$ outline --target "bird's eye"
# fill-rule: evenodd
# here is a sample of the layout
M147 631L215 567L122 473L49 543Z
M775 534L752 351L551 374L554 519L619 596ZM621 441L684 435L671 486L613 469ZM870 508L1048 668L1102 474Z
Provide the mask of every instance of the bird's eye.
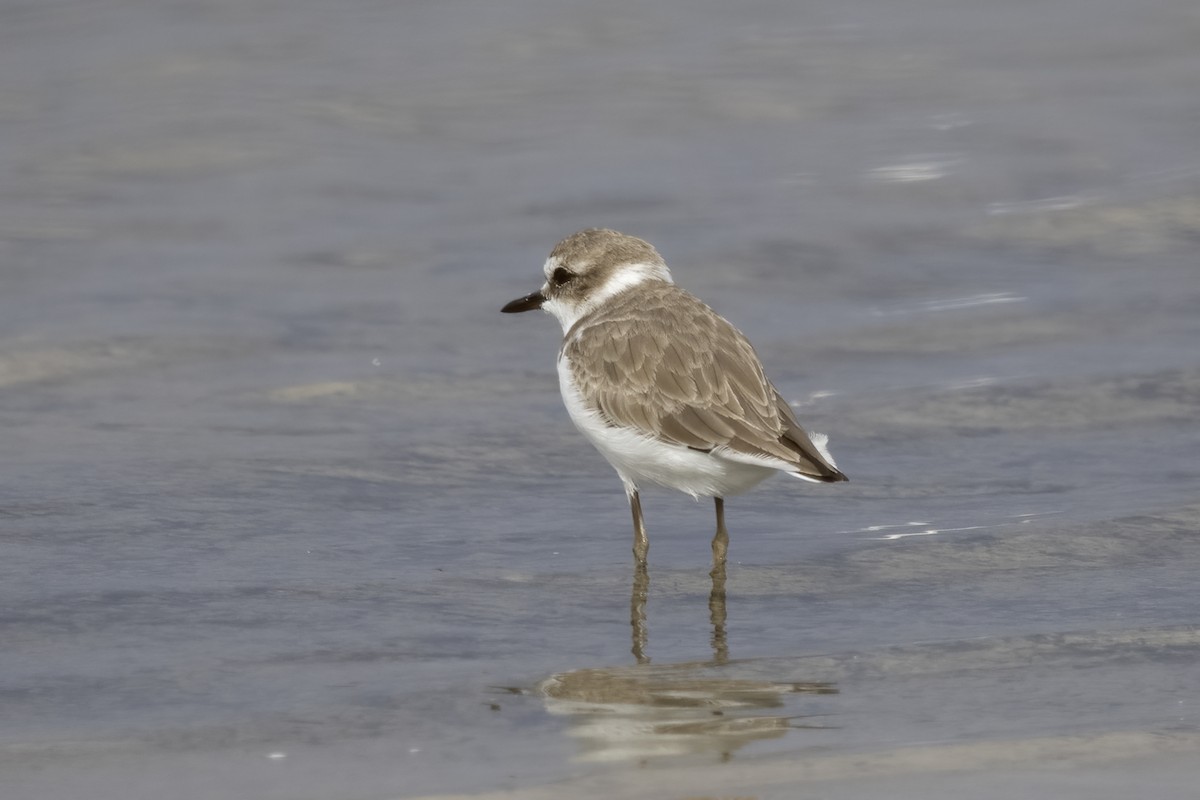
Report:
M562 267L558 267L553 271L551 278L552 282L557 286L561 286L568 282L575 276L566 269Z

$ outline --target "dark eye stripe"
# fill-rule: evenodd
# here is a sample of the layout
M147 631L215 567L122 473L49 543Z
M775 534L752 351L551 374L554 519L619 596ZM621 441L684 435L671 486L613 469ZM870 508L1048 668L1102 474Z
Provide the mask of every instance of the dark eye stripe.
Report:
M571 280L575 276L563 267L557 267L552 274L551 279L554 284L560 286Z

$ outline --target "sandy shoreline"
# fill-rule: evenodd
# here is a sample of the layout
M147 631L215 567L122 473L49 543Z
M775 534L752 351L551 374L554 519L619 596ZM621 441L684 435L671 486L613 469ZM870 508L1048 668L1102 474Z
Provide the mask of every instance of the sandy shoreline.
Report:
M1200 783L1200 734L1123 731L1097 734L989 741L964 744L931 744L852 754L805 754L699 766L635 768L589 775L544 786L472 794L430 795L419 800L549 800L563 798L637 798L845 797L874 796L877 790L889 797L955 797L961 787L971 786L972 797L1030 796L1011 794L1014 781L1028 788L1044 787L1047 797L1076 796L1056 793L1068 785L1092 798L1128 798L1131 785L1145 787L1145 776L1153 774L1155 798L1182 797Z

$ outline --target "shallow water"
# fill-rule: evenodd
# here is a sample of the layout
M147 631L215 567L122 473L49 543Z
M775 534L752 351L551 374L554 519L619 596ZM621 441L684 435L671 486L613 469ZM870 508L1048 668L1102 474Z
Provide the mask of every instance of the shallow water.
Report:
M936 2L607 4L517 2L420 4L95 0L0 7L0 544L0 770L12 797L353 798L519 789L531 796L662 796L680 792L786 797L815 781L829 797L962 796L962 769L981 795L1015 779L1029 796L1125 796L1135 775L1168 796L1197 779L1185 754L1197 737L1200 428L1200 140L1196 136L1200 20L1190 2L1001 4ZM553 242L584 226L609 226L653 240L678 279L751 335L778 386L810 428L826 432L850 484L814 487L778 479L728 503L732 562L723 588L707 577L711 506L651 490L644 500L651 542L648 582L632 573L628 513L617 477L571 428L556 393L554 320L499 315L499 305L534 288Z

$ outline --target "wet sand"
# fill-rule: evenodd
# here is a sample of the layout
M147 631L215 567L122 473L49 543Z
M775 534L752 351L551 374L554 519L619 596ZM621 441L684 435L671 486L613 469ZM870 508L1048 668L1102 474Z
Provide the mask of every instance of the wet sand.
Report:
M1004 798L1013 796L1071 798L1122 798L1151 787L1159 796L1186 797L1196 786L1195 756L1200 738L1192 734L1148 734L1136 732L989 742L967 745L916 746L890 751L844 755L810 755L791 758L672 769L644 769L570 781L546 787L466 795L436 795L441 800L456 798L535 800L566 797L685 798L692 800L717 800L721 798L754 798L758 800L804 796L831 798L920 797L951 797Z

